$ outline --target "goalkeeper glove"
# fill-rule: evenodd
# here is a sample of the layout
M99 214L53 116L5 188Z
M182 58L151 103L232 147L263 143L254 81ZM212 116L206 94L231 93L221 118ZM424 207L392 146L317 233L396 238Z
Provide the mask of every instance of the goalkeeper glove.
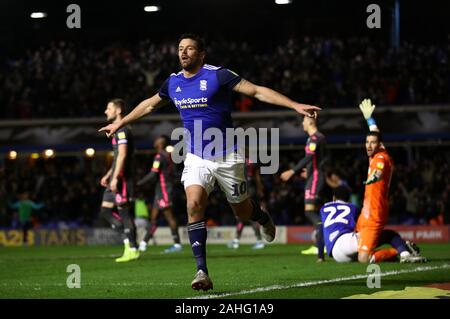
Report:
M365 99L360 103L359 107L370 128L374 127L376 130L376 123L374 119L372 118L372 114L375 108L375 105L373 105L370 99Z
M365 185L369 185L378 181L381 180L382 172L378 170L376 170L371 174L370 175L366 181L363 181L364 186Z

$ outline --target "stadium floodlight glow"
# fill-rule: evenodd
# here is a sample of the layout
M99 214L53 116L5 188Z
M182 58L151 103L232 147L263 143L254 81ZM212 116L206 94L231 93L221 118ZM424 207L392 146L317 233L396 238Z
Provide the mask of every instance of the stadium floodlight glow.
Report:
M47 13L43 12L32 12L30 15L31 18L36 19L43 18L47 17Z
M12 160L15 160L17 157L18 153L16 151L12 150L8 153L8 158Z
M46 149L44 152L44 156L47 158L50 158L54 156L55 154L54 150L50 149Z
M153 6L146 6L144 7L144 11L149 12L156 12L161 10L162 9L158 6L157 6L151 5Z
M85 151L86 156L91 157L93 157L95 153L95 150L92 148L87 148Z
M286 4L288 4L292 3L292 0L275 0L275 3L281 5Z
M166 152L170 153L173 152L174 148L172 145L168 145L167 147L166 145L166 149L165 147Z

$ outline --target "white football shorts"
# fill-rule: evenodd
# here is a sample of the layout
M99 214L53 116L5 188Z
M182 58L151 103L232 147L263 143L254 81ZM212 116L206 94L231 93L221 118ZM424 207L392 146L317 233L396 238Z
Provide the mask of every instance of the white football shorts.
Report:
M188 153L185 158L183 171L181 180L185 189L192 185L201 185L209 195L213 189L216 181L226 196L229 203L240 203L248 197L247 186L247 181L245 171L245 159L239 153L230 153L224 158L207 160L191 153Z
M357 260L358 252L358 233L353 232L347 233L340 236L336 241L333 247L332 251L332 255L335 260L340 263L345 262L349 262Z

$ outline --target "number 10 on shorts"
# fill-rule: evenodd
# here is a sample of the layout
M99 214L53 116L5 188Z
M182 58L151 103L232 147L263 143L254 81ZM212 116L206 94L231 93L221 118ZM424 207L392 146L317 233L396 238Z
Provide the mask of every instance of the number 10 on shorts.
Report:
M233 190L232 196L239 196L245 194L247 190L247 182L245 181L238 184L232 184Z

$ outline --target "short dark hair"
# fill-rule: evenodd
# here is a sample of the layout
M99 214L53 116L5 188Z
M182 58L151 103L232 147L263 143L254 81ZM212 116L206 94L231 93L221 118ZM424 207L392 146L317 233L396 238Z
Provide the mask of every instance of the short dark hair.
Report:
M349 201L350 197L350 191L348 187L343 186L339 186L333 189L333 194L336 200L341 200L347 202Z
M366 134L366 139L369 136L375 136L377 137L379 142L383 141L382 140L382 137L380 132L378 131L371 131Z
M201 52L204 52L205 50L205 42L203 38L199 35L194 33L185 33L181 35L178 40L178 44L181 40L186 39L191 39L195 41L196 41L198 50Z
M115 106L120 108L122 112L122 115L126 115L128 110L127 111L127 106L124 100L120 98L114 98L110 100L109 99L108 103L111 103L115 105Z
M334 168L329 167L327 168L329 169L325 170L325 174L327 177L331 177L332 174L336 175L340 178L344 179L345 175L339 170Z
M166 135L162 135L158 137L158 139L160 138L164 140L164 147L168 146L170 143L170 138Z

